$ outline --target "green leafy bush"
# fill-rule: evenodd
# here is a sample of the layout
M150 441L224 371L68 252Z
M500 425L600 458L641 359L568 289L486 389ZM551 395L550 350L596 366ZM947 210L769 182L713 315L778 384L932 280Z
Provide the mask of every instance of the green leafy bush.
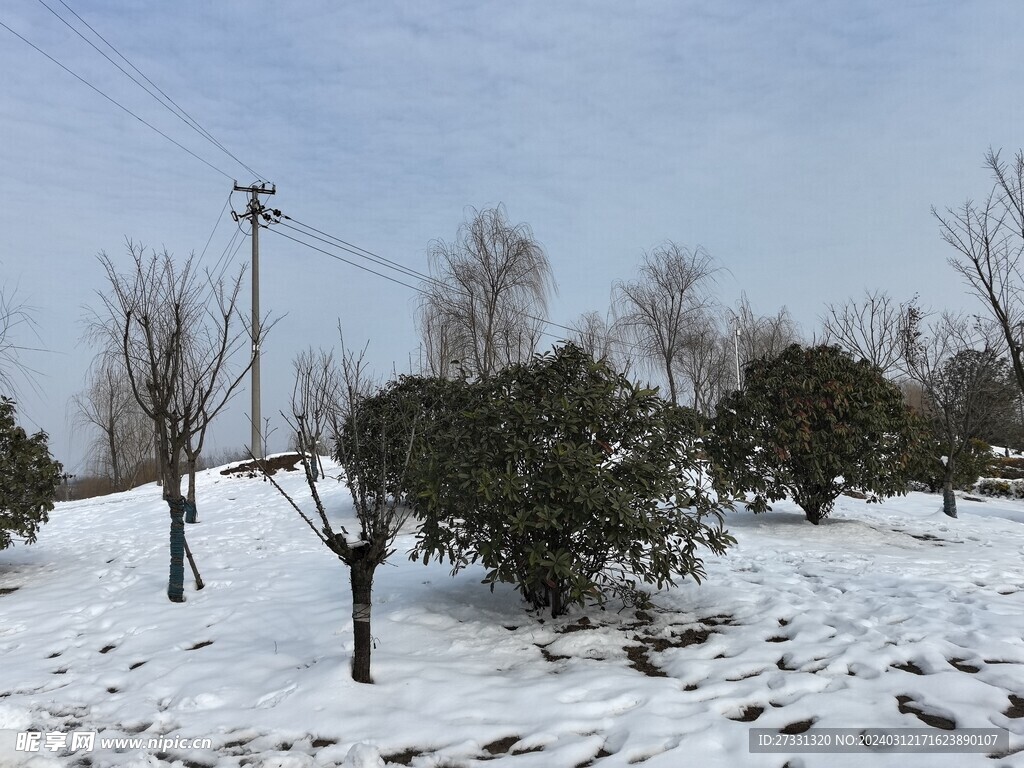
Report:
M344 468L349 482L361 482L365 492L374 497L393 497L415 502L424 470L424 462L433 434L439 426L447 425L467 402L467 384L462 381L428 377L403 375L371 395L358 396L358 401L350 410L336 442L335 455Z
M867 361L855 362L838 347L821 346L806 348L793 344L772 360L756 360L747 365L743 389L722 399L705 446L715 472L718 487L727 493L753 493L746 507L757 513L770 509L769 502L791 496L814 525L829 514L837 495L851 489L867 493L869 501L878 501L881 497L905 493L920 441L921 426L903 402L902 392Z
M979 480L975 488L977 492L983 495L995 497L1013 497L1018 498L1024 495L1024 482L1020 481L1013 481L995 478L984 478Z
M993 457L991 447L980 439L970 439L957 457L952 480L954 489L967 490L972 488L980 477L990 475L993 464ZM929 434L924 439L912 472L912 479L924 484L931 493L940 492L943 486L945 471L944 451L947 443L935 434Z
M466 407L428 442L420 476L421 529L416 555L450 561L454 572L479 561L487 570L484 583L514 583L535 609L550 605L553 616L590 599L601 601L609 594L640 600L639 582L663 586L686 574L699 581L705 574L698 547L720 554L734 540L723 530L719 504L707 488L698 464L692 414L660 399L655 390L641 388L571 344L468 386Z
M42 524L46 523L61 481L62 465L51 457L47 444L47 435L42 431L30 436L15 422L15 403L6 397L0 397L0 551L10 546L15 536L24 538L26 543L33 543Z

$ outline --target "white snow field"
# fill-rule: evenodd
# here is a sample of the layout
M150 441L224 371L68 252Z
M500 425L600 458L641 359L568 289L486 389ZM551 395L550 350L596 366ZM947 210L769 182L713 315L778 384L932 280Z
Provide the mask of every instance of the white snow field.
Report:
M512 588L487 589L477 568L451 579L447 565L413 563L404 558L414 534L402 535L393 562L379 568L374 590L374 685L359 685L349 675L352 621L347 571L264 480L206 471L199 476L200 524L186 529L207 588L197 592L186 566L186 604L167 601L168 515L157 487L57 506L35 545L0 552L0 766L170 766L198 768L413 765L535 768L644 765L648 767L1024 766L1024 503L960 500L960 519L942 517L939 497L915 493L877 506L842 496L832 516L816 528L790 503L764 516L735 511L726 520L739 543L724 557L707 556L708 580L657 593L649 619L619 608L578 610L556 620L530 613ZM922 728L939 735L951 728L1007 728L1010 748L996 753L751 753L748 735L752 727L810 733L822 728ZM339 518L352 513L345 486L327 479L320 491ZM298 498L309 499L299 471L275 476ZM71 750L70 738L78 732L97 732L93 748ZM103 742L117 737L166 740L156 745ZM27 731L42 732L34 752L23 734Z

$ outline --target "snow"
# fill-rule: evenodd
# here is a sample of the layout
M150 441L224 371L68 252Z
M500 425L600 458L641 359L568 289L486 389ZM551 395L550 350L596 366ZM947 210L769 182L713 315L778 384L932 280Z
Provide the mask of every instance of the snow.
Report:
M1024 766L1024 718L1009 716L1012 695L1024 697L1024 502L959 499L960 519L943 517L940 497L917 493L876 505L841 496L831 517L814 527L791 502L765 515L731 512L726 523L739 542L725 557L706 557L708 579L658 593L648 619L615 605L558 618L528 612L512 588L481 585L482 569L470 568L452 579L445 565L413 563L401 557L414 541L412 527L398 539L398 556L378 570L374 588L374 686L355 684L349 676L352 621L347 571L267 482L210 470L199 475L199 524L186 529L207 588L196 592L188 570L184 605L167 601L168 517L156 486L92 500L58 504L35 545L0 552L0 766L158 766L228 768L242 766L379 768L387 765L549 768L691 765L813 768L829 766ZM901 695L919 712L949 718L960 728L1008 728L1012 754L994 759L982 754L751 754L747 732L813 720L815 728L926 727L912 712L900 712ZM47 732L98 731L94 750L16 751L16 734L29 729ZM103 748L99 738L212 739L211 747ZM327 478L319 490L339 520L352 513L345 487ZM274 477L303 504L309 497L298 471Z

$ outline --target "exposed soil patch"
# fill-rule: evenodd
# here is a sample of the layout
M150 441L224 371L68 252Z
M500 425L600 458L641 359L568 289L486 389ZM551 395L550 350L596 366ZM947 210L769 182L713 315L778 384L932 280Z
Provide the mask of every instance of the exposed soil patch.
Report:
M597 629L598 627L592 623L588 617L582 616L577 622L563 627L556 631L560 633L569 633Z
M117 647L113 645L108 645L104 647L98 651L102 654L106 654L115 649Z
M670 638L635 635L633 639L643 643L655 651L660 652L670 648L682 648L706 642L712 632L704 629L689 628L680 633L673 632Z
M203 641L198 643L186 649L190 651L200 649L208 646L213 644L212 639L207 641Z
M630 666L648 676L653 677L667 677L666 673L651 663L648 654L647 648L643 645L637 646L626 646L624 649L630 662Z
M0 588L0 596L10 594L18 590L20 587L6 587L4 588Z
M780 730L781 734L791 735L804 733L812 727L816 719L811 719L795 722L787 725Z
M1024 717L1024 697L1013 694L1009 694L1010 706L1003 714L1009 718L1020 718Z
M313 739L311 746L316 749L319 749L331 746L337 743L335 740L323 738L317 738Z
M980 671L980 667L966 663L966 660L957 658L949 659L947 660L953 667L962 672L969 673L976 673Z
M545 645L534 644L539 648L544 659L549 662L554 662L570 658L569 656L550 653L547 649Z
M898 669L907 672L917 675L924 675L925 673L921 668L912 661L908 661L904 663L892 665L892 668Z
M784 618L779 618L778 621L779 625L783 627L789 625L790 621Z
M59 657L62 655L61 652L53 652L46 658L51 659Z
M734 682L755 677L761 674L765 670L757 670L745 674L739 675L735 677L730 677L726 678L727 681Z
M785 671L796 671L796 668L788 666L785 657L781 657L776 663L776 665L780 670Z
M940 715L923 712L919 707L915 706L916 702L910 697L905 695L896 696L899 710L902 714L913 714L924 723L932 727L944 730L955 730L956 726L956 722Z
M700 620L701 623L707 626L714 626L731 625L735 622L732 616L723 614L724 615L714 615Z
M110 694L114 694L119 692L119 689L115 687L109 687L105 690Z
M401 752L382 756L386 763L393 763L405 766L411 765L413 759L426 753L411 747Z
M612 753L608 752L602 747L595 756L594 758L584 763L577 765L576 768L589 768L595 764L599 760L611 756Z
M488 760L507 755L515 744L520 741L520 736L508 736L485 745L483 748L489 755L479 759ZM511 754L522 754L542 751L543 747L537 746L512 751Z
M740 722L752 722L757 720L764 711L764 707L756 705L747 705L738 716L730 717L729 719Z
M774 637L767 638L766 642L775 643L787 642L791 638L783 636L772 636Z
M254 478L263 475L264 470L268 475L274 475L278 470L292 471L296 470L302 457L298 454L283 454L259 461L247 461L220 471L220 475L231 476L239 475Z
M129 670L133 670L138 668L142 666L148 662L145 661L141 661L133 663L129 666Z

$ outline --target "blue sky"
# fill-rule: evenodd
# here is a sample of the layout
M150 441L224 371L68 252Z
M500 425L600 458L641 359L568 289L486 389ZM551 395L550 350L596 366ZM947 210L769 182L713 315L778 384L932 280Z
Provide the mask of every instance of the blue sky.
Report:
M990 145L1009 155L1024 145L1019 42L1024 6L1016 2L604 2L566 3L216 2L136 3L125 0L65 1L231 151L279 189L271 203L293 217L423 272L431 240L453 237L469 206L505 205L511 220L528 222L548 252L559 288L550 318L566 324L586 310L606 311L612 282L632 277L643 252L667 240L706 248L723 268L717 296L730 305L745 291L758 312L772 313L785 304L810 336L826 304L882 287L901 300L917 293L931 307L977 309L946 262L949 253L929 212L988 192L982 158ZM122 256L125 237L182 255L203 250L233 183L252 183L251 173L179 122L68 29L38 0L11 0L0 12L1 21L219 169L215 171L148 129L0 27L0 282L36 310L39 338L22 340L47 351L25 355L38 376L39 392L23 387L20 399L26 422L50 431L53 451L73 469L80 468L86 440L68 424L67 399L82 388L92 352L81 342L83 309L104 285L96 253ZM267 233L261 240L262 307L282 317L264 348L264 415L276 415L290 395L291 357L305 345L335 345L339 319L351 344L370 342L369 356L379 374L406 370L417 346L413 292ZM217 431L215 449L246 443L247 393L240 394ZM235 226L225 216L215 233L205 259L220 257ZM73 21L59 0L45 2Z

